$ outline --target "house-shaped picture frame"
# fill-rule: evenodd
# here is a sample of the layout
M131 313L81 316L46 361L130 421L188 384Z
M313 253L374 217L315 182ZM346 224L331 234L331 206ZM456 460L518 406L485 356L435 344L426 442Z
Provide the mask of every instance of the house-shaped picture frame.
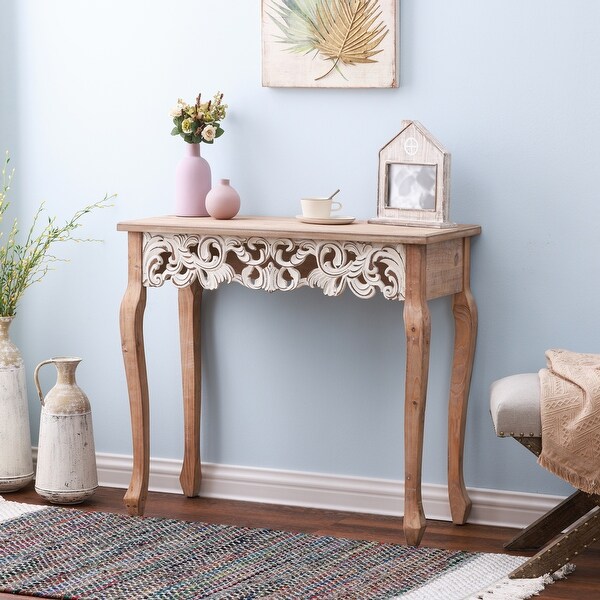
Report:
M418 121L402 121L402 130L380 150L379 157L377 217L369 220L370 223L397 225L409 225L425 227L450 227L455 225L449 221L449 187L450 155L444 148Z

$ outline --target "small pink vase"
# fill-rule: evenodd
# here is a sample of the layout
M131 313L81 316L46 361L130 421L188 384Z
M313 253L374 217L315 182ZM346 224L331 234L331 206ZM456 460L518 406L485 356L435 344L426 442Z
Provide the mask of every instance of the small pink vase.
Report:
M208 216L205 205L206 196L211 188L211 171L208 162L200 156L200 144L185 143L187 154L180 160L175 173L175 215L180 216Z
M230 186L230 179L221 179L219 184L212 188L206 197L206 209L209 215L216 219L230 219L236 216L240 209L240 197L236 190Z

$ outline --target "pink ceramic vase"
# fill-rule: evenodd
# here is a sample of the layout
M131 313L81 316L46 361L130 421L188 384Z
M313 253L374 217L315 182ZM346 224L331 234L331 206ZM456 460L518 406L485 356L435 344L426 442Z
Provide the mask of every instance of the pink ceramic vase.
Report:
M200 156L200 144L185 143L187 154L180 161L176 169L175 178L175 215L180 216L208 216L205 205L206 196L211 188L211 171L208 162Z
M230 179L221 179L219 184L212 188L206 197L206 208L209 215L217 219L230 219L236 216L240 209L240 197L236 190L230 186Z

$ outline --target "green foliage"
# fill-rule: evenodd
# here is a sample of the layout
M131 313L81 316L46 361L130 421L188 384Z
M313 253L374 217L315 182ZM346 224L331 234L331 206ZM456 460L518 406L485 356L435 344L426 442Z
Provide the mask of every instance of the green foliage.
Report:
M211 101L201 103L201 95L198 95L194 104L188 104L181 99L178 100L177 104L171 111L174 126L170 135L180 135L187 143L198 143L202 142L212 144L214 140L222 135L224 131L220 126L220 122L225 118L228 106L222 103L223 95L218 91Z
M278 0L271 3L271 9L274 14L268 14L283 35L277 38L281 43L287 45L287 50L296 53L307 54L313 51L317 52L314 31L316 27L316 12L319 0Z
M56 223L56 217L47 217L47 221L43 220L44 208L43 202L35 214L25 239L21 244L18 239L20 231L17 219L14 220L6 236L0 230L0 242L5 241L0 247L0 316L14 316L19 302L26 289L43 278L52 267L52 263L62 261L50 252L58 242L72 241L76 242L93 241L79 238L74 235L75 230L81 227L80 219L94 210L111 206L110 202L115 196L106 195L101 201L86 206L78 211L62 225ZM14 171L7 172L10 159L7 154L2 171L2 186L0 190L0 224L9 205L7 198Z

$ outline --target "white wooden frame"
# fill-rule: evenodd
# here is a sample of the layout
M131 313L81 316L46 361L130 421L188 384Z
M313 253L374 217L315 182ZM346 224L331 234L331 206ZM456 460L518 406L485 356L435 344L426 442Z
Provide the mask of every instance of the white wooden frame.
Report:
M381 27L375 39L380 39L380 34L387 31L382 39L372 47L367 44L365 51L374 53L364 62L359 60L346 64L343 59L334 60L319 48L319 44L311 43L312 36L308 31L302 40L302 23L297 16L293 17L292 39L285 34L289 28L285 20L292 18L283 0L261 0L262 66L262 87L331 88L398 88L397 66L398 62L398 0L347 0L351 9L358 5L361 10L375 10L366 21L371 31ZM313 0L303 6L331 6L332 0ZM318 18L311 14L310 22L318 23Z
M417 121L403 121L400 133L381 149L379 155L378 190L377 217L368 222L396 225L411 225L427 227L448 227L453 225L449 220L449 189L450 155L436 139ZM417 208L408 204L402 207L403 198L390 198L390 173L396 166L435 168L435 183L431 186L434 197L434 207ZM401 193L396 189L395 194Z

